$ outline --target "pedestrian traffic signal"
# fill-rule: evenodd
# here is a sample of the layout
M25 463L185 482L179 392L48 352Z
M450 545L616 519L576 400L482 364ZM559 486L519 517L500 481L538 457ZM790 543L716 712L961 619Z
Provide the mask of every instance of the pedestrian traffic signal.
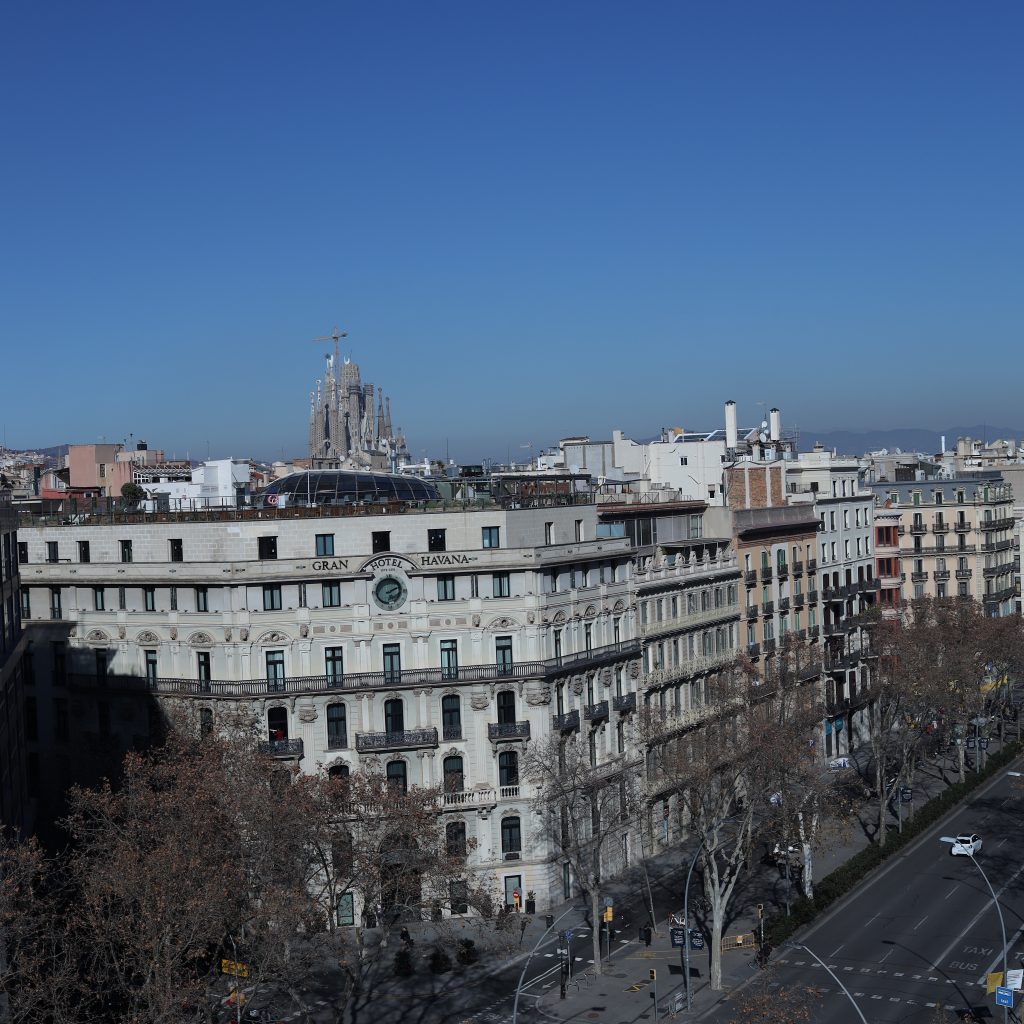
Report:
M764 915L764 905L760 903L756 905L757 915L759 919L763 919Z
M657 974L656 969L650 969L649 975L651 981L656 981Z
M613 907L609 905L605 910L603 914L603 921L610 923L613 921Z

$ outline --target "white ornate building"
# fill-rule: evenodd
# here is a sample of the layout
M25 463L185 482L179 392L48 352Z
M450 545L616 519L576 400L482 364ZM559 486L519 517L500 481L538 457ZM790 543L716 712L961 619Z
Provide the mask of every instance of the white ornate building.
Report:
M475 839L469 866L492 877L499 894L536 890L539 907L571 894L574 883L558 849L549 843L520 764L529 744L581 730L586 736L595 768L639 761L633 719L650 692L683 720L736 643L736 567L727 540L703 539L698 506L686 509L693 540L685 529L669 553L655 545L639 549L575 496L552 495L537 507L447 506L441 500L328 509L323 507L196 512L23 525L19 535L22 613L32 630L39 710L38 733L51 797L77 775L80 751L106 745L118 751L146 741L162 708L186 706L201 728L215 728L219 716L244 710L263 723L267 751L307 772L344 772L368 766L387 774L396 785L442 786L451 835ZM610 875L641 853L634 817L605 861ZM657 659L643 651L655 643Z

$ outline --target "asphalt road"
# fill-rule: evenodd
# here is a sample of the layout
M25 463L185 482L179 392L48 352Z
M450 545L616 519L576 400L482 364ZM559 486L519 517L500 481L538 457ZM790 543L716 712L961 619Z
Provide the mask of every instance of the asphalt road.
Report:
M992 1020L1000 1020L1003 1012L985 992L984 977L989 970L1002 970L1002 935L998 915L983 877L968 857L953 857L939 836L976 831L985 843L977 858L1001 903L1010 949L1010 969L1022 966L1017 941L1024 929L1024 798L1012 780L1003 774L901 853L849 901L796 939L823 960L835 978L802 948L787 947L774 952L774 983L784 986L812 985L823 992L814 1019L819 1024L845 1024L859 1019L840 985L845 986L869 1024L930 1022L938 1005L958 1012L970 1007L987 1008ZM727 1020L730 1013L722 1009L712 1019Z

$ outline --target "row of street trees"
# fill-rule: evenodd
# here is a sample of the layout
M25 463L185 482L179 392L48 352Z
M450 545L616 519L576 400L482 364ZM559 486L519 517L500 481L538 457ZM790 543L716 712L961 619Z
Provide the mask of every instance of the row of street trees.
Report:
M213 1020L218 998L225 994L222 960L246 964L245 987L271 986L302 1006L301 994L312 978L340 969L342 982L332 1004L338 1020L351 999L358 999L381 944L365 944L361 928L339 927L338 909L349 899L372 910L384 934L404 914L435 917L455 899L486 917L496 912L489 895L464 870L470 844L446 831L437 790L396 790L378 773L361 773L342 779L294 774L260 753L248 730L196 739L191 729L173 729L163 747L146 754L128 754L119 785L71 791L67 852L50 859L33 843L0 842L0 927L7 956L0 958L0 985L12 1024L107 1022L131 1024Z

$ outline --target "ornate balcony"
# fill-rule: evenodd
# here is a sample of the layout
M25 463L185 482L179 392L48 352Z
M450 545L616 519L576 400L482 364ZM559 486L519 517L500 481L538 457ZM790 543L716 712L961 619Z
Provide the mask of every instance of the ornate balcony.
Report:
M805 601L805 596L803 593L794 595L793 600L793 604L796 609L800 609L804 607Z
M972 524L967 521L956 521L953 525L954 531L958 533L966 533L970 532L972 528Z
M765 654L770 654L774 652L776 648L776 642L774 638L765 638L762 643L762 649Z
M299 738L287 738L259 742L259 749L260 753L276 758L286 759L293 758L301 759L304 754L303 740Z
M950 579L950 570L935 570L933 574L934 580L937 582L944 582Z
M786 563L776 564L776 573L780 580L789 576L789 569Z
M760 656L761 650L760 645L757 643L747 644L747 656L753 659Z
M790 607L790 598L786 597L782 597L779 602L779 609L780 613L785 613L789 611Z
M814 557L810 559L808 559L806 569L808 573L812 573L816 571L817 567L817 561Z
M760 579L763 584L771 582L773 575L773 567L769 565L760 567Z
M770 616L774 614L774 601L768 601L763 604L762 609L762 615L766 616Z
M970 580L972 576L972 570L968 568L969 569L959 569L955 570L955 577L959 580Z
M749 570L744 572L744 581L746 585L751 586L755 585L757 580L757 574L756 570Z
M593 722L604 720L609 717L609 702L605 700L584 707L584 719Z
M488 723L488 738L494 742L511 741L529 739L531 734L529 720L520 722L496 723Z
M745 611L745 617L749 620L756 619L758 615L758 604L750 604Z
M438 748L438 732L436 728L374 733L356 733L356 751L363 752Z
M926 535L928 529L926 524L923 522L911 524L909 531L911 535L918 536Z
M804 563L800 560L795 560L792 564L792 569L794 576L802 574L804 569Z
M578 709L573 709L562 714L557 714L553 716L553 728L559 732L571 732L580 728L580 715Z
M932 532L936 534L946 534L949 530L949 524L942 522L934 522L932 526Z
M620 713L626 713L635 711L636 707L636 694L631 692L613 698L612 705L615 710Z

